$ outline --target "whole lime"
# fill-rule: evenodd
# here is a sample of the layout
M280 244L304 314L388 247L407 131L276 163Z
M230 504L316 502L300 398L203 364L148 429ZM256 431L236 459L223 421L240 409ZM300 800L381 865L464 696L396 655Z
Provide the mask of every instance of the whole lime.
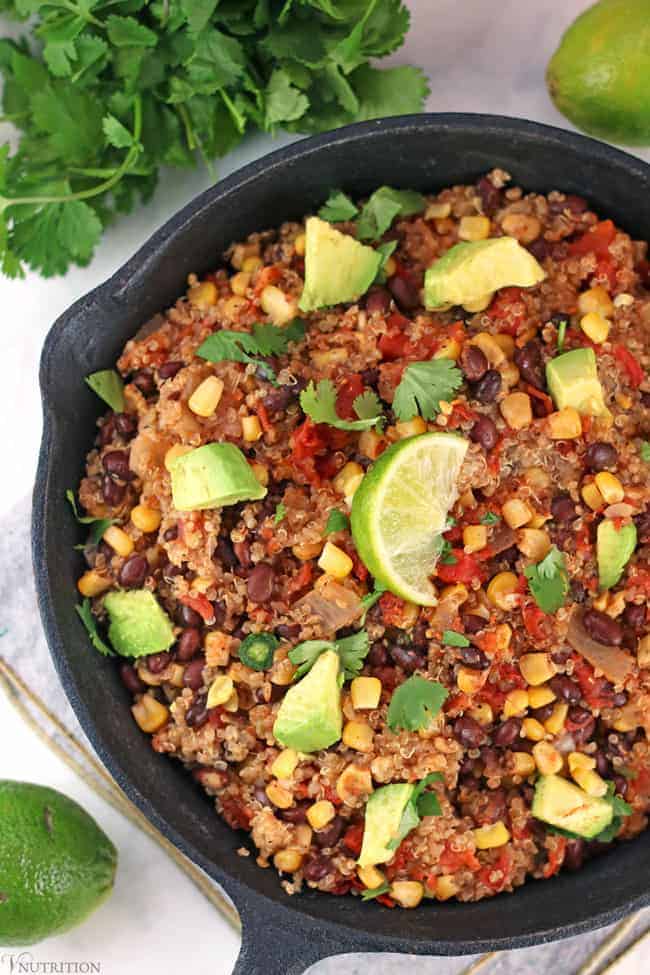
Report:
M650 6L647 0L602 0L581 14L567 30L549 64L547 74L549 92L558 109L581 130L610 141L630 145L650 145Z
M32 784L0 780L0 945L7 946L32 944L69 929L83 920L106 898L112 889L117 861L117 853L112 843L92 818L75 802L55 790Z

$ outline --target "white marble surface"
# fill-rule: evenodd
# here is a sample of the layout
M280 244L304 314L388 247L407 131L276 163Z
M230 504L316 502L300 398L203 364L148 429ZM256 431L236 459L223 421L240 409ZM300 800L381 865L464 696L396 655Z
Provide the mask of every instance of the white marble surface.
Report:
M94 796L22 724L12 711L0 700L0 777L23 778L52 785L78 799L95 815L120 848L121 862L116 892L109 902L79 929L31 950L36 961L100 961L104 975L166 975L187 968L195 975L229 975L237 950L236 937L157 847ZM547 98L543 71L564 27L590 3L586 0L502 0L497 4L474 0L410 0L414 23L405 47L393 60L420 63L431 75L432 90L428 110L495 112L566 125ZM53 319L77 298L111 274L169 215L210 183L208 174L200 172L167 175L153 201L113 228L104 238L92 266L46 282L32 275L22 282L0 281L3 328L2 380L0 384L0 447L3 459L0 477L0 520L16 529L16 518L24 524L26 509L10 518L12 510L31 488L40 432L40 408L37 386L37 367L41 343ZM591 935L560 945L505 955L491 971L502 975L529 971L552 971L560 975L572 975L596 936ZM464 969L464 960L349 957L314 967L312 975L358 975L371 971L381 975L397 975L409 962L420 975L454 975ZM280 144L266 138L252 138L220 165L221 176ZM20 552L5 549L0 573L16 582L27 563L23 539ZM616 975L640 975L649 971L650 950L646 947L616 967ZM11 631L0 642L0 653L10 649ZM9 606L0 602L0 631ZM0 954L0 972L9 971ZM516 898L507 908L516 910Z

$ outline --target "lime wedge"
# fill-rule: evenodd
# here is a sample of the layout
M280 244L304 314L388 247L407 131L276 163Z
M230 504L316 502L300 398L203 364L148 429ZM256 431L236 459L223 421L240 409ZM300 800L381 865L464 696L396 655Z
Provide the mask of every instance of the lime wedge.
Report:
M453 434L441 433L426 433L396 443L385 451L364 477L353 498L351 517L352 533L359 555L376 580L401 598L420 605L435 605L436 597L430 579L436 564L449 511L458 496L457 480L468 446L467 440Z

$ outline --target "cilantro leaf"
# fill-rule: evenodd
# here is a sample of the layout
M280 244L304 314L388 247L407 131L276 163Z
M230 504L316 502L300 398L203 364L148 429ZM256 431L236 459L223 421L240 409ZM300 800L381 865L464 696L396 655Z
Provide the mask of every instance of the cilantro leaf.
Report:
M315 387L313 379L300 395L300 403L303 410L315 423L326 423L339 429L353 431L369 429L376 425L382 418L381 413L381 404L376 394L368 389L354 400L353 407L359 419L355 421L345 420L339 417L336 408L337 392L331 380L323 378Z
M382 254L383 259L375 278L375 284L383 284L387 281L386 266L388 260L395 250L397 246L397 241L387 241L378 245L375 249Z
M98 518L91 516L81 516L78 510L74 493L70 488L66 492L66 497L72 507L74 515L78 523L93 526L88 537L87 544L97 545L103 536L107 528L116 523L114 518ZM77 546L81 549L85 548L85 546Z
M266 108L265 121L267 128L271 129L278 123L297 120L303 116L309 107L309 100L306 95L293 85L286 71L282 69L276 69L272 74L266 87Z
M462 384L462 374L452 359L441 359L411 363L405 369L394 396L393 409L398 420L407 421L419 414L426 420L432 420L440 411L440 401L450 402Z
M448 565L456 564L458 560L454 554L452 546L449 540L445 539L441 534L436 541L439 547L438 561L443 564Z
M491 526L497 524L501 520L499 516L495 513L491 511L487 511L480 519L482 525Z
M322 219L333 223L351 220L359 213L358 208L348 196L340 190L331 190L326 202L318 211L318 216Z
M332 509L329 513L325 529L325 535L332 533L349 530L350 523L349 518L346 514L337 509Z
M362 901L368 901L388 893L390 889L390 884L386 881L376 888L369 888L362 891L361 896Z
M470 642L464 635L452 630L445 630L442 635L442 642L447 645L462 648L470 646Z
M414 674L395 690L392 696L388 711L387 720L389 728L394 731L401 729L415 731L428 726L430 722L438 713L448 695L447 691L442 684L424 678Z
M87 384L114 412L119 413L124 412L124 388L122 380L120 376L115 370L110 369L96 372L87 376L85 380Z
M536 564L526 567L524 571L531 592L537 604L542 611L550 614L554 613L563 605L569 588L569 581L564 554L554 544L543 560Z
M276 506L274 517L274 524L277 525L285 518L287 514L287 510L286 506L283 502L279 502Z
M373 591L367 594L361 599L360 604L362 608L361 625L365 624L366 617L369 610L378 602L382 595L386 592L386 588L380 583L375 580L374 588Z
M256 365L270 381L275 381L275 372L260 357L284 354L287 350L290 342L298 342L303 338L305 331L305 323L296 318L292 323L283 328L267 323L255 323L252 327L252 333L222 329L207 337L197 350L196 355L211 362L232 361Z
M640 450L640 455L642 460L647 463L650 463L650 441L643 441Z
M397 849L405 837L418 826L424 816L440 816L442 811L437 795L433 792L426 791L428 786L438 781L443 781L443 775L439 772L434 772L427 775L415 785L401 818L397 833L387 845L389 849Z
M382 186L371 195L361 212L357 225L357 235L360 240L377 240L387 231L396 216L409 216L423 211L425 207L425 199L421 194L407 190L397 190L387 186Z
M298 644L289 651L288 657L298 668L293 680L300 679L308 672L322 653L328 650L333 650L339 654L344 680L351 679L359 674L370 647L368 635L365 630L360 630L348 637L333 641L321 640L310 640Z
M115 656L115 652L103 641L99 634L96 620L91 610L91 604L89 599L85 598L82 604L76 605L75 609L81 620L95 649L104 656Z

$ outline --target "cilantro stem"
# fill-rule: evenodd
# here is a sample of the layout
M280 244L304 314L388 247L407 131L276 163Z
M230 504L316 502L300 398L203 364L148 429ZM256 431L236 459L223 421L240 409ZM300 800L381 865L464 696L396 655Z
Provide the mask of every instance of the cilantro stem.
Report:
M117 184L126 173L141 151L139 142L142 124L142 104L140 96L135 96L133 113L134 117L133 130L134 143L130 148L122 163L115 171L111 177L96 185L87 189L63 195L41 196L32 196L9 198L0 196L0 213L9 207L19 205L62 204L91 198L107 191Z
M180 117L184 127L189 151L195 151L198 147L191 121L189 114L185 105L179 102L175 107L177 112Z
M64 0L60 5L75 15L86 21L86 22L102 29L106 29L103 22L93 16L90 12L82 10L82 9L70 0Z

